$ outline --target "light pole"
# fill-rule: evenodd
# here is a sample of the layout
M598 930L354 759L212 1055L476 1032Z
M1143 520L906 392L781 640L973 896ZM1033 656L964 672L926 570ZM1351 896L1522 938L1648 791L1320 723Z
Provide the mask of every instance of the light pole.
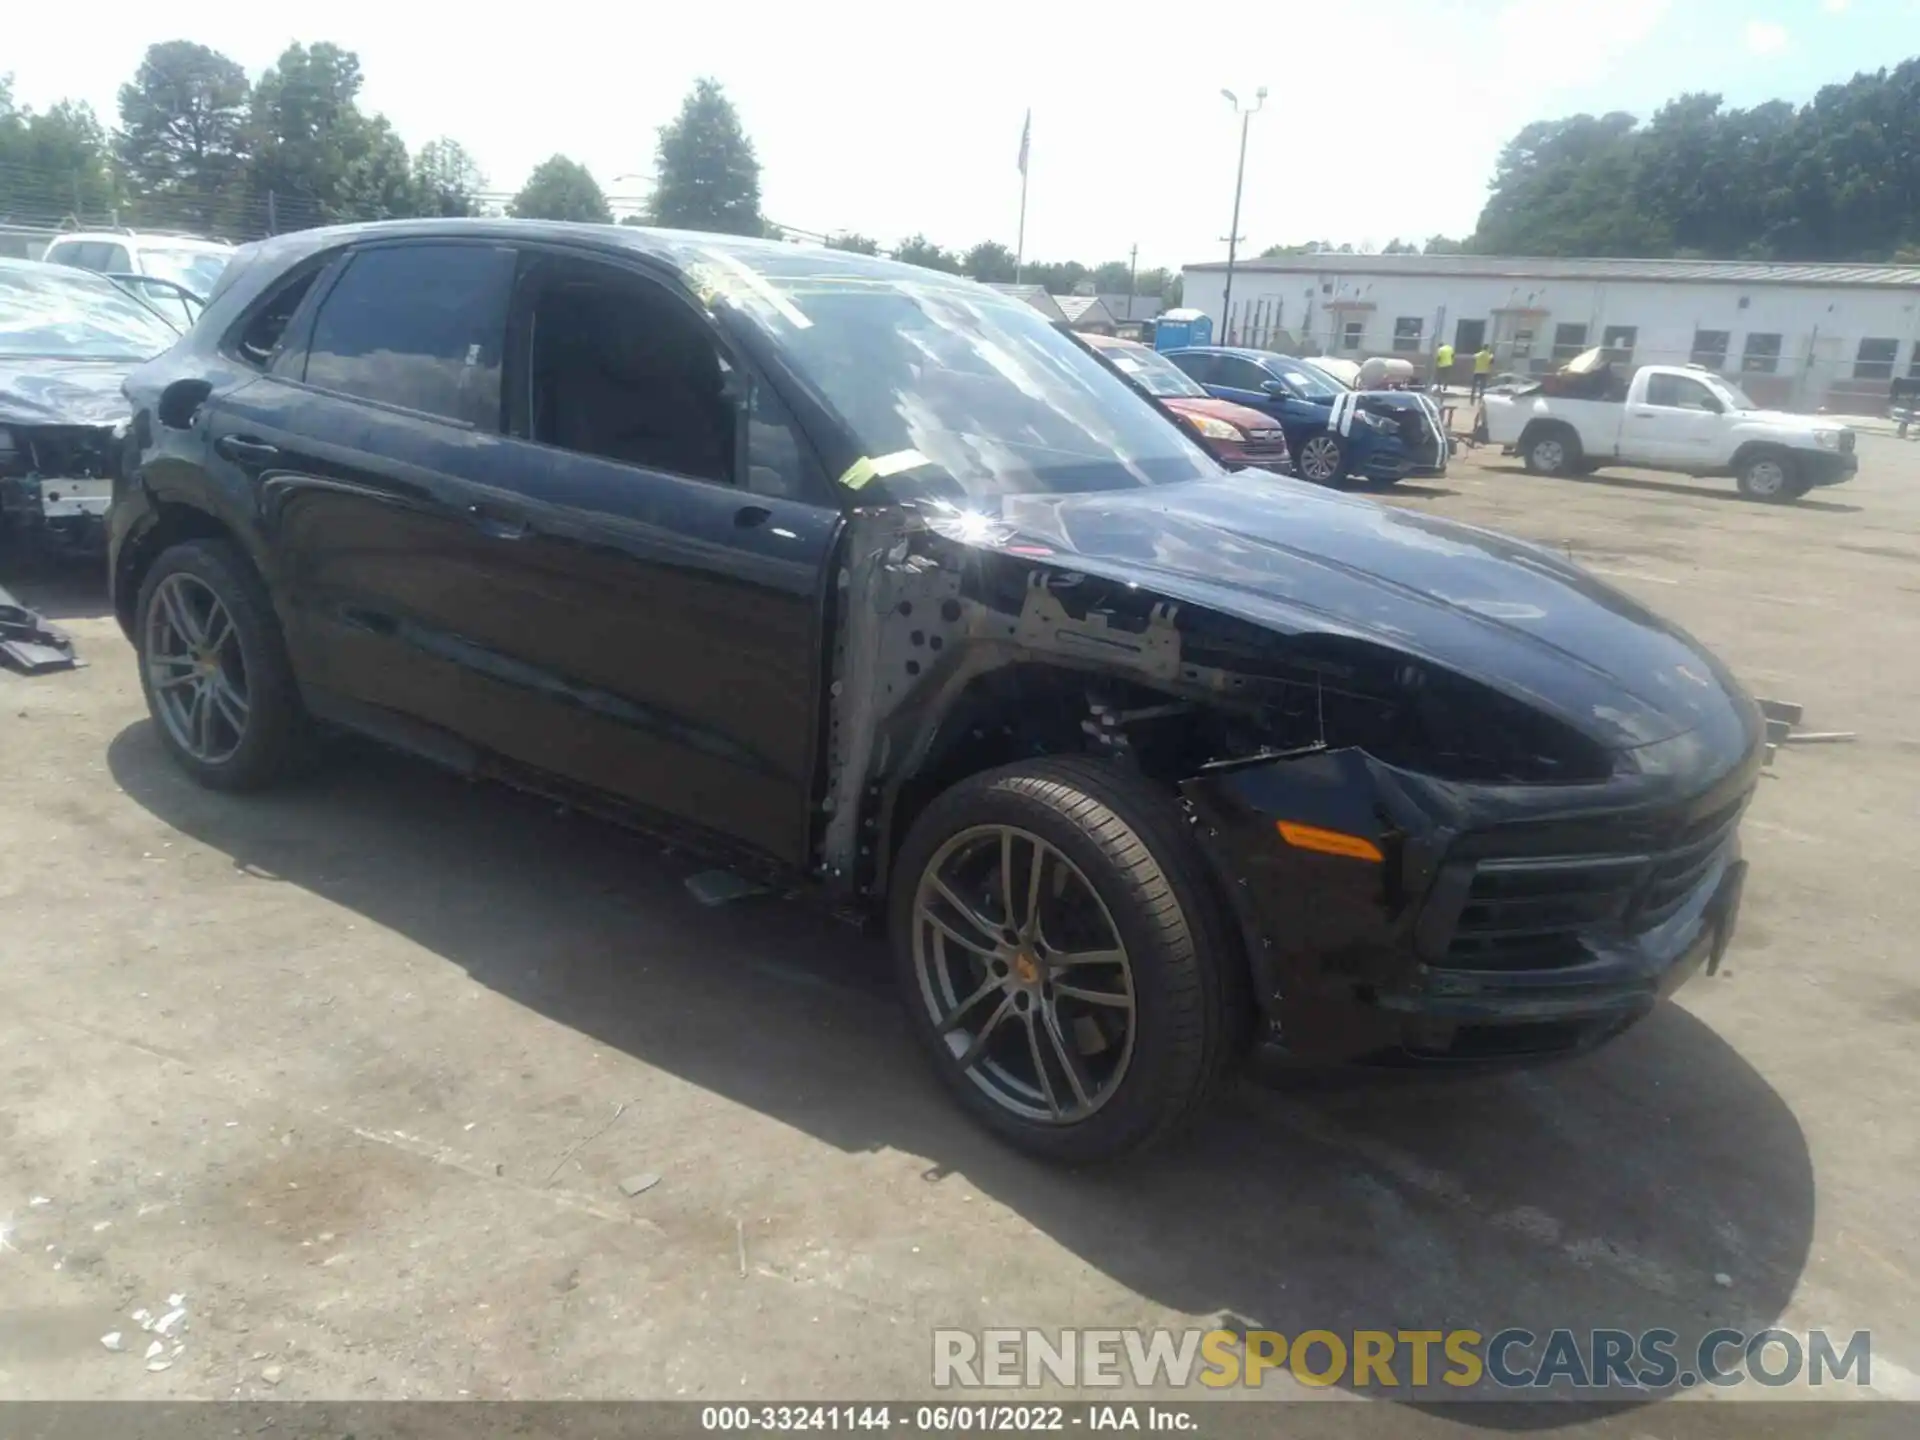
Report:
M1224 340L1231 341L1231 295L1239 235L1238 229L1249 123L1252 115L1262 108L1268 92L1264 85L1256 90L1253 105L1243 108L1234 92L1223 88L1221 93L1240 115L1242 121L1232 218L1228 240L1229 249L1224 289L1222 323Z

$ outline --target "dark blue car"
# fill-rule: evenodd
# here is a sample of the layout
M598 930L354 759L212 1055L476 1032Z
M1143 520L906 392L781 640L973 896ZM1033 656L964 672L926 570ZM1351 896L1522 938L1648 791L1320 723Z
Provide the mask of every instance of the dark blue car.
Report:
M1259 350L1218 347L1168 349L1166 356L1215 396L1274 415L1283 428L1297 474L1316 483L1333 483L1350 477L1390 484L1413 474L1444 474L1447 454L1437 412L1425 397L1406 391L1354 391L1316 367L1293 358Z

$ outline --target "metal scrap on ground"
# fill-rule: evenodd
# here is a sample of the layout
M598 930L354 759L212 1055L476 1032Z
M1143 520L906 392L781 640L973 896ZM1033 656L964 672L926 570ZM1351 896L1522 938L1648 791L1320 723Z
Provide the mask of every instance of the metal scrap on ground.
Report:
M4 587L0 587L0 662L29 675L74 668L84 663L76 656L72 642L65 632L45 621L38 613L20 605Z
M1766 746L1764 764L1770 765L1779 746L1795 744L1827 744L1850 743L1858 739L1857 732L1825 731L1794 731L1804 715L1804 707L1800 703L1756 698L1766 724Z

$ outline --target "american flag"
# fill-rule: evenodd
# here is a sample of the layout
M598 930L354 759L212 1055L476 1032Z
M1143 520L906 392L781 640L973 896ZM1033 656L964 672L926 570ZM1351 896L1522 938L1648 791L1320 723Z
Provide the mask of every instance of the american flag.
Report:
M1027 174L1028 168L1031 124L1031 112L1029 108L1024 123L1018 158L1018 168L1023 177Z

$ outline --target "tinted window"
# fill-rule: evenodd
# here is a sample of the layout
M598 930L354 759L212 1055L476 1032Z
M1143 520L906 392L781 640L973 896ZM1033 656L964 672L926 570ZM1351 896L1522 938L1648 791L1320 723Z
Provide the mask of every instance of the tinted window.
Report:
M1168 356L1169 360L1201 385L1216 383L1217 369L1217 356L1203 352L1186 352Z
M103 245L103 251L101 269L113 273L130 273L132 268L128 252L123 245Z
M304 376L309 385L491 428L499 422L500 358L515 258L513 251L488 246L423 244L372 249L358 253L323 302L314 323Z
M1213 383L1246 391L1260 391L1270 377L1257 365L1243 358L1232 356L1218 356L1216 360L1216 378Z

